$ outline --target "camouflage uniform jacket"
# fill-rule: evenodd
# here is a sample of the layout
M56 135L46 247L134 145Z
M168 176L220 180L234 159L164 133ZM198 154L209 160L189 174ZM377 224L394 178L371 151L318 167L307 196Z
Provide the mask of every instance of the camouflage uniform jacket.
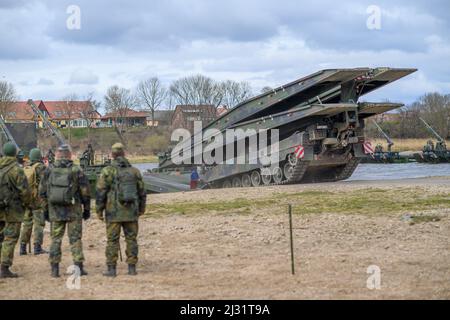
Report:
M0 160L0 170L9 166L15 163L16 165L12 167L12 169L7 172L7 176L9 180L10 185L14 192L14 196L10 200L6 209L0 211L0 221L15 222L22 222L24 217L25 209L30 203L31 199L31 195L27 180L24 172L22 168L17 163L17 159L14 157L2 157Z
M36 184L35 188L39 189L40 183L41 181L44 177L46 169L46 167L43 162L39 161L35 161L37 162L32 162L28 165L31 166L35 166ZM45 205L43 198L39 196L39 190L37 193L36 191L37 197L35 200L32 196L31 198L31 202L32 202L30 206L33 210L43 210ZM30 185L30 189L34 187Z
M80 167L73 164L72 160L57 160L52 168L47 168L41 181L39 188L39 194L42 198L44 203L44 210L49 213L49 218L51 222L60 221L74 221L82 218L82 214L83 210L90 210L90 186L87 178ZM71 205L61 206L53 205L48 202L48 196L50 195L51 189L49 178L53 168L72 168L72 185L75 203Z
M98 215L102 215L104 210L106 212L105 217L107 222L126 222L137 221L139 216L145 213L146 199L146 194L141 172L136 168L132 168L137 182L138 202L129 205L125 205L116 200L116 193L115 180L118 172L117 167L131 167L129 161L123 157L119 157L112 161L112 165L103 169L97 182L96 191L96 210Z

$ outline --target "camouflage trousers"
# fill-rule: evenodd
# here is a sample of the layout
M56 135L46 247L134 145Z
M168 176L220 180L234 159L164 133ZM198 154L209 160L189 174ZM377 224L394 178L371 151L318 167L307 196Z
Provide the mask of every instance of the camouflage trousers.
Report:
M118 258L119 244L121 229L123 229L125 237L126 244L126 248L127 264L137 264L138 260L138 245L137 241L138 229L138 222L107 222L106 226L107 238L106 255L106 259L107 265L116 265Z
M44 233L45 221L44 214L42 210L33 210L28 209L25 214L21 232L20 243L25 244L30 242L32 233L33 233L33 243L41 245L43 244Z
M61 250L62 240L67 226L68 237L72 255L73 261L75 263L79 263L84 261L84 258L82 246L82 219L70 221L57 221L51 223L51 243L49 257L49 263L61 263Z
M11 266L13 263L14 253L16 245L19 239L20 234L21 222L5 222L1 221L0 224L0 228L1 252L0 257L1 255L1 264L5 266Z
M1 260L1 253L2 245L4 238L4 228L6 223L4 222L6 221L0 221L0 262Z

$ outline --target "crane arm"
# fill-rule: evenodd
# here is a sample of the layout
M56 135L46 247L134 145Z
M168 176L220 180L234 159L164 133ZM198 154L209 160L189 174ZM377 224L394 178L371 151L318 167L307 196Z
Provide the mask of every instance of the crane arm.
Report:
M27 103L31 108L36 116L39 118L41 118L46 129L48 129L51 133L58 141L59 145L67 144L64 137L59 130L56 129L47 118L43 112L37 107L33 101L33 100L29 99Z
M436 137L439 142L444 142L444 139L429 125L423 118L419 117L419 118L424 124L431 133Z
M394 143L390 137L386 134L375 120L373 120L373 122L377 128L384 137L386 140L388 144L388 148L390 152L391 148L394 144Z
M0 129L2 133L5 137L7 141L11 142L14 144L18 151L20 151L20 147L19 147L10 131L6 125L3 116L0 116Z

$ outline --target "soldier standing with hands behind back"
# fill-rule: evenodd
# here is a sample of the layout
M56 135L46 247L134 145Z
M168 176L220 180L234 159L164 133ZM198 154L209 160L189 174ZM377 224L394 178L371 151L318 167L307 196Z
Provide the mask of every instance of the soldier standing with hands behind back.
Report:
M88 180L80 167L73 164L71 152L68 145L63 145L58 148L54 165L46 170L44 177L41 181L39 192L45 203L44 207L46 219L51 222L51 243L49 259L51 266L51 276L56 278L59 277L59 264L61 260L61 245L64 234L67 227L74 265L80 268L80 275L87 275L83 267L84 258L82 246L82 219L86 220L90 218L90 188Z
M40 149L35 148L30 151L29 159L30 157L30 164L25 167L24 170L31 192L31 201L30 205L27 209L25 215L22 228L20 242L20 255L27 255L27 244L31 239L31 234L34 233L34 254L37 255L47 253L42 247L44 235L45 219L44 217L43 202L39 195L38 189L46 168L42 160L42 155Z
M27 179L23 170L19 165L16 158L17 152L16 146L13 143L9 142L3 145L3 156L0 160L0 238L1 244L0 248L1 256L0 278L16 278L18 274L12 273L9 269L13 263L14 251L17 243L19 239L21 224L23 220L25 212L25 208L29 206L30 202L30 190L28 184Z
M145 213L146 199L146 194L141 174L139 170L133 167L125 157L124 147L121 143L117 143L112 146L112 156L113 160L111 165L103 169L97 183L96 190L96 209L98 218L102 220L106 219L107 244L106 253L107 270L104 275L110 277L116 277L116 266L118 258L119 245L121 229L125 230L124 231L126 242L126 251L129 275L136 275L136 265L138 261L138 245L137 241L138 229L138 217Z

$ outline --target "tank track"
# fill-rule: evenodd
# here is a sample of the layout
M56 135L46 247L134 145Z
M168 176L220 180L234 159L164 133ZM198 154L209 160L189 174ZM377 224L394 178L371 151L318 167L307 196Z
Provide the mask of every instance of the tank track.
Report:
M337 175L334 181L339 181L347 179L351 176L361 161L361 159L359 158L352 158L345 166L342 171L342 172Z
M281 183L277 183L273 182L267 186L284 185L299 183L301 181L307 170L309 165L309 162L305 161L300 161L295 165L294 170L292 176L288 179L286 179L280 182Z

